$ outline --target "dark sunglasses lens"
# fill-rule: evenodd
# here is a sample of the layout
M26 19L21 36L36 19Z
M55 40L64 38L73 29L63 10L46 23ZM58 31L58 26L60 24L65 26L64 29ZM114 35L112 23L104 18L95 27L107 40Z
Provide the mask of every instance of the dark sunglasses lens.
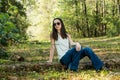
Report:
M58 25L60 25L59 21L57 24Z
M58 22L53 24L54 26L59 25L61 24Z

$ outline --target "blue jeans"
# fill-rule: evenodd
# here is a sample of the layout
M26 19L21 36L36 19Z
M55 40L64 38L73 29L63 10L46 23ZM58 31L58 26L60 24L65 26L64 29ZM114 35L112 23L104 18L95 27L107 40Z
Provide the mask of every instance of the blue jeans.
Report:
M75 47L67 51L65 55L60 59L60 63L63 65L66 65L70 70L77 71L79 63L79 62L83 57L88 56L89 58L92 62L93 67L97 70L99 70L103 65L103 63L98 57L92 50L91 48L87 47L84 48L79 51L76 51Z

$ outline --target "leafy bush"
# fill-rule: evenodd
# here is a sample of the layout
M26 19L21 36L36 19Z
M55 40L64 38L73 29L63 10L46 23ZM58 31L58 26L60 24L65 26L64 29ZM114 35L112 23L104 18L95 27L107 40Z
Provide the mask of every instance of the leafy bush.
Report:
M4 58L8 57L8 55L6 51L6 48L4 51L3 46L8 46L10 44L16 44L14 43L22 38L25 38L23 37L27 35L25 35L25 30L28 26L28 24L26 20L26 16L25 9L21 3L16 0L0 0L0 58Z
M8 44L12 44L16 41L21 40L19 39L24 39L24 36L26 39L26 31L25 31L28 26L28 21L27 23L25 9L22 4L18 1L14 0L10 0L6 1L4 0L0 0L0 13L1 11L0 16L0 45L7 46Z
M10 40L11 42L13 39L13 42L16 38L15 34L16 34L14 30L17 30L16 26L13 24L14 23L9 20L9 15L6 13L0 13L0 44L4 46L7 46Z
M7 59L9 57L6 51L5 50L0 48L0 59Z
M117 19L119 18L111 18L109 22L108 20L107 28L108 27L107 31L107 35L108 37L117 36L120 34L120 20Z

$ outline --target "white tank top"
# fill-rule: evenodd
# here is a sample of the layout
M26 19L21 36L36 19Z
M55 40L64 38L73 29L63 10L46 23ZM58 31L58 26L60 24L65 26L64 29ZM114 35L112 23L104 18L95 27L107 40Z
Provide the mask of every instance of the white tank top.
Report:
M69 49L69 41L68 37L63 39L59 33L58 35L58 40L55 41L55 45L57 50L59 60L62 58Z

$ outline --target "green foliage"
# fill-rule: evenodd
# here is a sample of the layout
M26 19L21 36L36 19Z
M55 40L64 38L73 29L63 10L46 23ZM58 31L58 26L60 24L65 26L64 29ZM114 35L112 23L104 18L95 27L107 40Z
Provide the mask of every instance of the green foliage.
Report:
M0 59L8 59L9 55L8 54L5 50L0 48ZM1 62L0 61L0 63L1 63Z
M11 14L12 14L16 15L18 12L18 8L15 6L10 6L9 10L8 8L8 13Z
M24 38L26 36L25 33L25 29L27 28L28 24L26 20L26 17L25 10L22 4L19 2L15 0L10 0L4 1L6 0L1 0L0 3L0 8L1 6L0 13L1 11L0 16L0 42L1 42L0 44L4 46L8 46L7 45L12 43L10 42L13 42L17 40L17 41Z
M6 13L0 13L0 43L1 41L0 45L1 44L5 46L9 45L8 44L8 40L13 39L15 39L13 38L15 37L10 35L15 34L11 32L16 28L14 24L14 23L9 20L9 15Z
M18 30L15 25L11 20L10 22L9 15L6 13L1 13L0 16L0 25L1 23L0 28L0 40L2 45L7 46L9 40L13 40L13 42L16 38L17 40L17 34L18 36L17 32L18 34Z
M109 29L108 28L107 35L110 37L117 35L116 34L116 26L113 25L113 23L109 23L108 25Z
M119 21L118 17L110 16L107 18L106 17L107 23L107 28L108 26L107 31L107 36L109 37L116 36L120 34L120 19Z

